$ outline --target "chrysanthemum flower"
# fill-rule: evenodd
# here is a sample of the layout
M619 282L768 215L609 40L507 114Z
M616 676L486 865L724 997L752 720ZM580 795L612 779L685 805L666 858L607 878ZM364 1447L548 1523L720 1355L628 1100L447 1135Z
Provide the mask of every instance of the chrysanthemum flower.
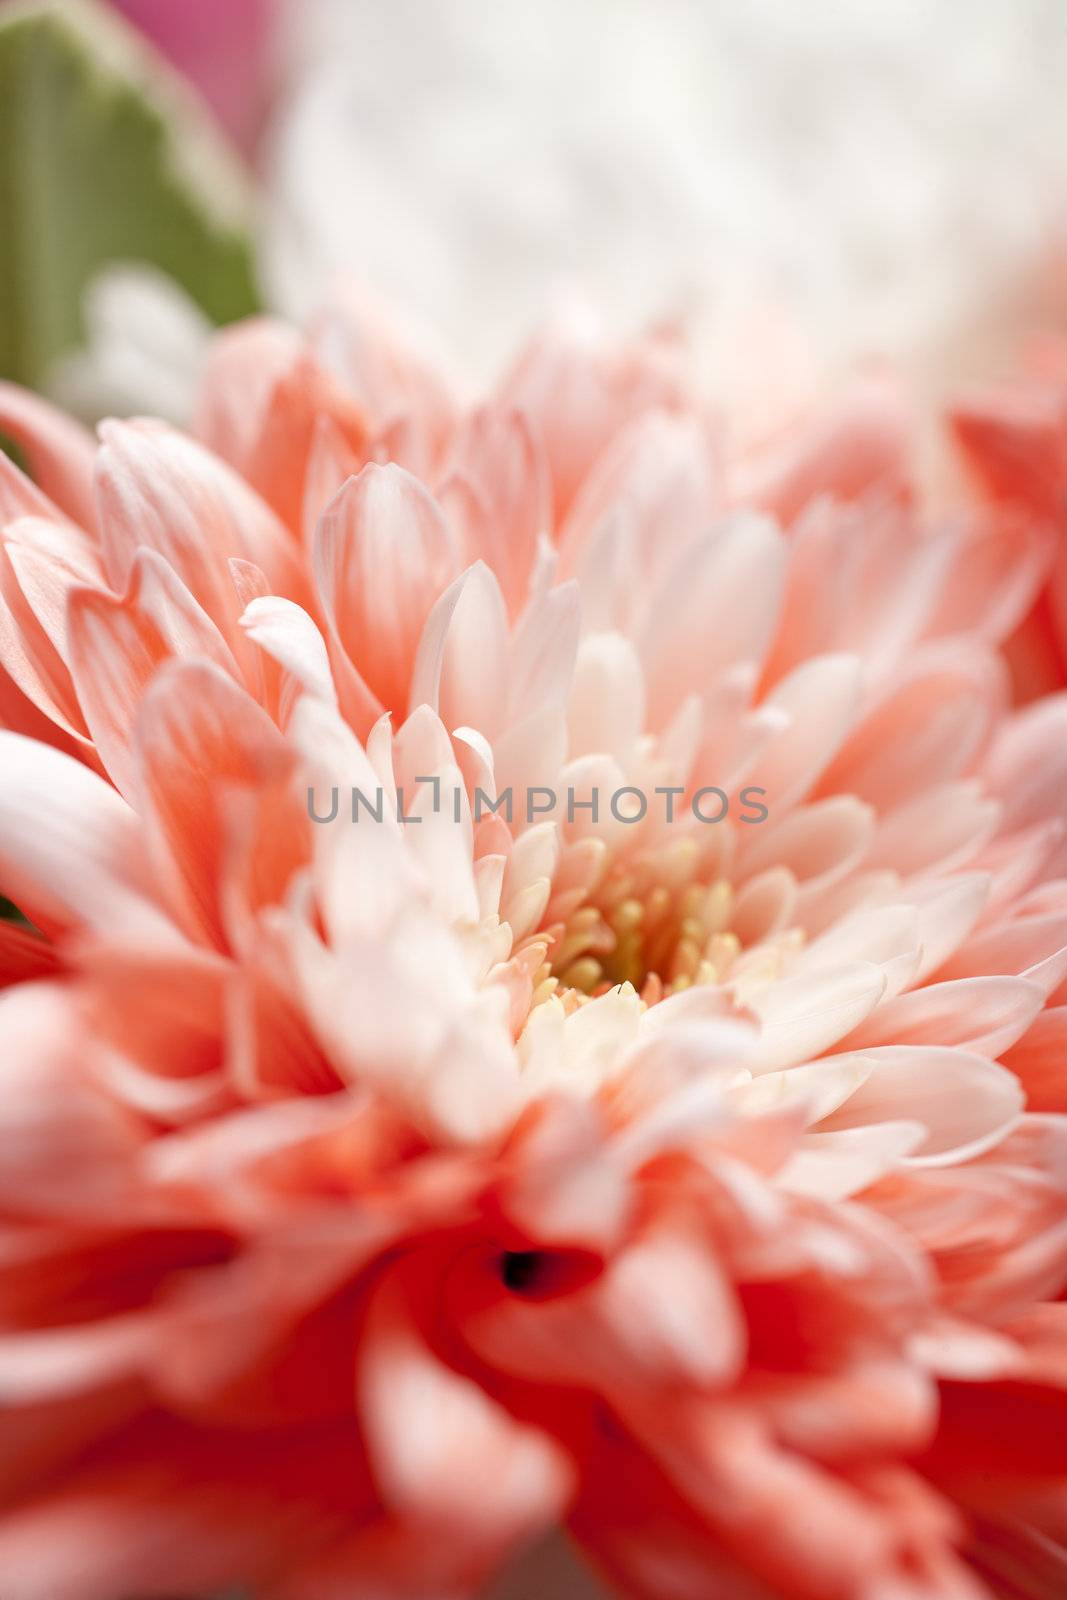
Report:
M665 344L609 351L574 329L536 340L485 404L467 411L419 356L346 304L304 338L266 323L221 336L192 440L151 421L105 424L99 447L24 395L2 395L0 428L20 441L35 482L2 460L0 887L25 917L1 926L0 1305L6 1410L0 1560L5 1600L99 1600L247 1587L268 1600L471 1596L558 1525L621 1592L654 1600L957 1600L1064 1592L1067 1531L1067 1189L1065 779L1062 701L1011 713L1001 648L1045 579L1049 535L1041 517L982 500L932 519L909 475L906 420L889 385L865 380L840 406L739 455L688 398Z

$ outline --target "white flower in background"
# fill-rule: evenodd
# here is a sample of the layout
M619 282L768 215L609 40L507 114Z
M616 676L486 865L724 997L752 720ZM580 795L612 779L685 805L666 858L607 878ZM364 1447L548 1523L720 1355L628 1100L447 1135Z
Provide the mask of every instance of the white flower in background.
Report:
M211 323L185 292L167 275L146 265L129 263L111 267L92 280L83 305L87 337L85 348L62 359L53 369L49 385L51 394L72 411L87 417L144 413L178 423L189 418L211 332Z
M524 7L474 0L319 1L300 10L301 28L318 27L308 68L273 130L268 167L272 195L265 262L268 284L285 310L302 314L318 299L331 272L353 272L450 335L459 357L477 371L492 366L524 335L551 291L580 287L611 317L629 323L687 308L703 323L712 304L732 323L738 306L777 301L813 336L823 360L846 360L875 349L908 362L1004 315L1067 187L1067 138L1062 109L1067 40L1062 0L817 0L801 6L790 0L546 0Z
M1061 108L1067 49L1062 0L814 0L801 7L788 0L543 0L535 8L476 0L290 0L275 49L290 74L262 148L261 276L274 308L299 319L347 274L443 335L455 363L476 383L515 346L553 297L581 296L623 332L658 318L686 319L702 380L729 406L736 425L768 424L762 352L773 352L777 409L857 357L883 353L938 388L987 365L1033 301L1035 268L1067 196L1067 132ZM88 358L66 365L55 385L63 402L89 414L146 410L187 418L202 328L197 313L124 273L90 293Z

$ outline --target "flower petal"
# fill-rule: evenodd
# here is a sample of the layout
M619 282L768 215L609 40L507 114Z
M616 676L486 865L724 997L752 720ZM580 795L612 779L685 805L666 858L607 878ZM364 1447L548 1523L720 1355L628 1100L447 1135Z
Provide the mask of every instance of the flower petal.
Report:
M453 537L439 508L419 482L401 468L370 463L343 487L320 519L314 538L313 566L326 616L347 656L382 706L400 713L406 709L416 646L434 603L457 572L458 562Z
M144 547L134 557L125 594L121 598L100 587L72 587L66 604L72 679L93 741L110 776L123 794L132 799L135 789L132 737L141 699L154 673L166 659L202 657L237 679L238 667L221 633L166 561L154 551Z
M136 814L106 781L64 753L15 733L0 730L0 880L6 893L40 926L64 930L82 924L103 929L152 925L158 918L153 909L141 834Z

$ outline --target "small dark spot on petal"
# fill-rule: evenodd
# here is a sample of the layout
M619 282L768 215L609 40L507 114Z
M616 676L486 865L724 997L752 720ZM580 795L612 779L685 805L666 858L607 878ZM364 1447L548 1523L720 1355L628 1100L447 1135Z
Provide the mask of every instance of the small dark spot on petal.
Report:
M502 1283L512 1293L534 1299L547 1299L581 1289L599 1274L603 1264L599 1257L588 1251L567 1248L556 1250L530 1250L504 1251L499 1260L499 1270Z
M538 1281L543 1272L545 1257L541 1251L505 1251L501 1259L501 1277L505 1287L516 1293L524 1293L536 1289Z

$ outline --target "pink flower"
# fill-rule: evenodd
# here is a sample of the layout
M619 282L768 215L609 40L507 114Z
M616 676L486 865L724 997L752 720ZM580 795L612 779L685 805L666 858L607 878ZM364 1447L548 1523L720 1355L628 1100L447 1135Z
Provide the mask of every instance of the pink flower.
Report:
M976 388L959 399L951 418L953 434L976 480L994 504L1048 528L1052 548L1048 579L1007 646L1015 683L1023 700L1067 687L1067 542L1062 534L1067 503L1067 342L1052 336L1033 342L1012 381Z
M106 423L99 447L25 395L0 391L0 428L23 444L36 483L0 458L0 708L0 885L31 925L0 924L0 1029L12 1061L0 1084L0 1365L11 1395L0 1546L6 1600L89 1600L246 1586L270 1600L473 1595L534 1538L563 1522L590 1562L626 1593L655 1600L943 1600L1063 1592L1067 1253L1065 699L1011 712L1001 645L1031 607L1049 561L1042 519L978 498L934 519L909 473L907 416L886 380L860 381L839 408L741 454L687 394L669 343L605 349L584 329L554 328L532 344L487 402L469 411L426 359L346 300L303 336L262 321L218 338L192 440L154 422Z
M228 132L246 152L253 149L266 113L275 74L271 55L278 8L276 0L229 0L225 6L212 5L209 0L112 0L115 5L198 90Z

